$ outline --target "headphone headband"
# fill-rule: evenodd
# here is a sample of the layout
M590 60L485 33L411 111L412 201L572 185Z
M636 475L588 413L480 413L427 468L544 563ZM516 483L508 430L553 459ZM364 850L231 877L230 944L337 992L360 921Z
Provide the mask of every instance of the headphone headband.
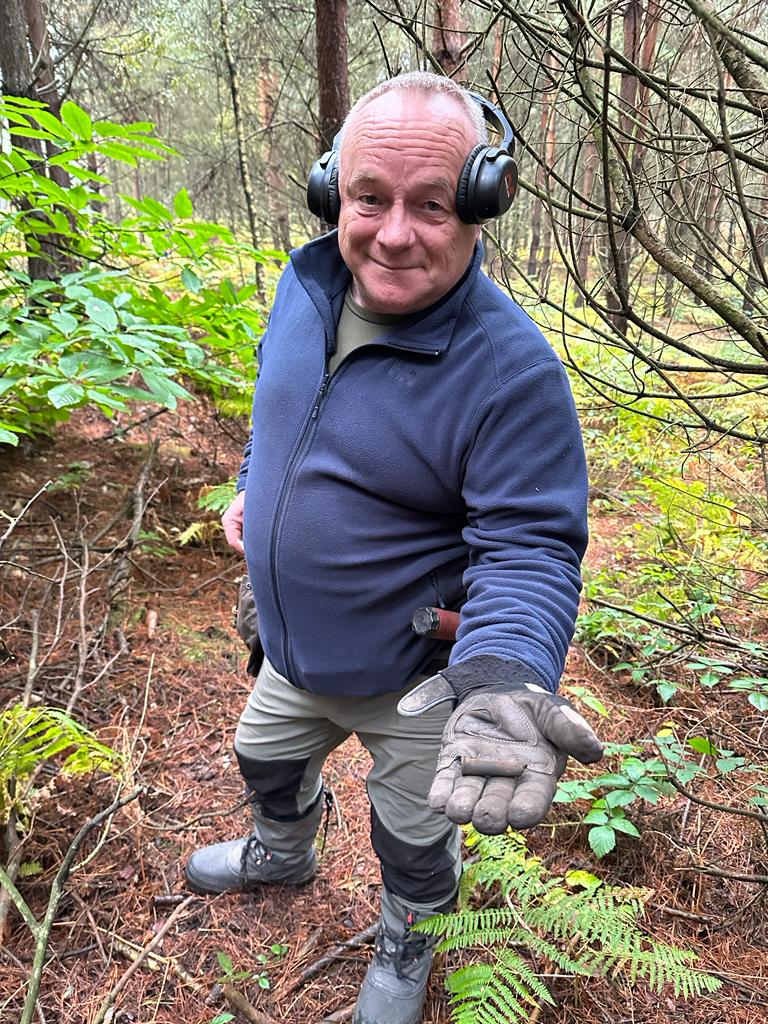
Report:
M510 156L514 156L515 144L514 132L509 122L501 110L488 99L477 93L468 91L468 95L481 107L486 123L491 125L502 138L498 148L505 150Z
M473 101L480 106L485 121L502 137L498 146L476 145L468 156L459 178L456 196L456 212L464 223L480 223L501 215L509 208L516 193L518 173L514 158L515 138L513 129L503 112L490 101L478 93L468 92ZM338 176L340 132L334 136L331 150L326 151L313 165L309 177L307 191L307 203L310 211L330 225L338 222L341 207Z

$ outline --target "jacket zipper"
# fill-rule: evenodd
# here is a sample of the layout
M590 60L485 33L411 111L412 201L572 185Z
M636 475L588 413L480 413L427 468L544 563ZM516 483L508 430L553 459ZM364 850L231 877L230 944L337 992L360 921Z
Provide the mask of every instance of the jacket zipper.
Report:
M294 685L297 677L290 650L290 642L286 620L280 597L277 569L277 554L282 510L301 461L315 433L318 415L331 387L332 379L336 379L348 359L344 359L331 376L326 361L322 378L308 419L305 424L304 431L297 448L287 467L276 506L270 548L270 560L273 590L276 598L275 604L281 621L283 637L283 653L289 679ZM413 353L413 349L393 343L380 343L379 347L393 349ZM435 575L430 573L441 607L445 607L439 584ZM419 353L425 355L440 356L439 350Z
M276 506L270 548L270 562L273 588L276 599L275 603L281 620L283 639L283 653L289 680L296 685L297 676L290 651L290 642L286 620L280 596L277 569L277 551L283 508L287 494L289 493L300 463L314 435L317 417L328 391L330 376L326 365L325 370L313 404L311 413L305 425L303 435L287 467Z

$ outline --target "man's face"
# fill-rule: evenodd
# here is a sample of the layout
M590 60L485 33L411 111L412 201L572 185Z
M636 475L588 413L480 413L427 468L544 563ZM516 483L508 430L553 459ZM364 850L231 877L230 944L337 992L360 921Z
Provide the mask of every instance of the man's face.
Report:
M394 91L365 105L348 129L341 151L339 241L341 254L353 276L353 298L365 308L379 313L404 314L424 309L442 297L457 283L469 264L480 227L462 223L455 210L456 185L467 156L474 144L471 124L459 105L449 98Z

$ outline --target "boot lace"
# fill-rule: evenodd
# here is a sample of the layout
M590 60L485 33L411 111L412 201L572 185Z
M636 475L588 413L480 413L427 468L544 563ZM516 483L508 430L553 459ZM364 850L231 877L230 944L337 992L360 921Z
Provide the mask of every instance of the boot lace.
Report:
M436 937L419 934L394 935L382 926L379 930L375 944L375 952L377 957L385 966L392 965L399 979L410 979L410 971L415 969L425 955L430 954L433 947L437 941Z
M273 855L272 851L264 845L257 833L253 833L246 841L241 852L240 871L242 878L247 876L249 863L258 866L271 860Z

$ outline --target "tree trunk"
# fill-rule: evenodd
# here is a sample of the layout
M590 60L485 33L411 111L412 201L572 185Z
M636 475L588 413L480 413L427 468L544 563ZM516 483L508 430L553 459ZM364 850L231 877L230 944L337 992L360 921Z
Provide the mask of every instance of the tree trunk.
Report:
M20 0L4 0L0 5L0 72L2 76L2 88L5 95L33 98L31 65L27 42L26 25L23 8ZM28 140L27 148L33 149L32 143L37 140Z
M583 293L588 290L587 282L588 270L593 238L593 232L590 223L585 220L581 224L576 263L577 285L574 301L575 308L581 308L583 304ZM594 144L591 140L587 140L584 145L583 156L583 172L581 184L581 194L587 199L591 198L596 176L597 156Z
M33 75L28 42L26 17L22 0L0 0L0 71L4 95L38 99L33 86ZM62 270L62 254L56 245L54 237L26 228L22 225L28 249L27 261L28 273L33 280L44 280L56 277ZM38 156L40 162L34 169L41 174L46 174L44 148L40 139L24 138L24 148ZM28 201L20 201L21 210L36 212L38 221L41 215Z
M258 249L259 243L255 212L255 201L246 148L244 121L241 104L238 71L231 47L227 21L227 13L226 0L219 0L220 18L220 30L233 108L241 180L245 201L251 240L254 249ZM259 298L264 301L262 278L259 263L254 263L254 275L258 288Z
M263 154L265 166L265 176L268 208L273 248L289 251L291 247L289 215L285 201L285 184L280 166L274 159L272 125L276 110L276 98L278 91L277 81L267 58L261 58L259 80L259 115L264 134Z
M338 131L349 109L347 15L347 0L315 0L316 24L316 49L318 80L320 154L331 148L334 137Z
M461 9L460 0L434 0L434 22L431 47L433 55L446 75L450 77L455 77L463 63L461 55L462 48L466 40Z
M539 193L545 193L547 186L548 170L554 159L554 140L551 105L552 99L549 55L544 62L543 71L545 78L541 94L538 146L541 162L537 165L535 181ZM551 245L549 226L544 215L544 200L533 196L532 201L531 226L531 239L527 267L528 277L534 277L540 272L542 287L548 274ZM543 251L540 257L543 242Z

